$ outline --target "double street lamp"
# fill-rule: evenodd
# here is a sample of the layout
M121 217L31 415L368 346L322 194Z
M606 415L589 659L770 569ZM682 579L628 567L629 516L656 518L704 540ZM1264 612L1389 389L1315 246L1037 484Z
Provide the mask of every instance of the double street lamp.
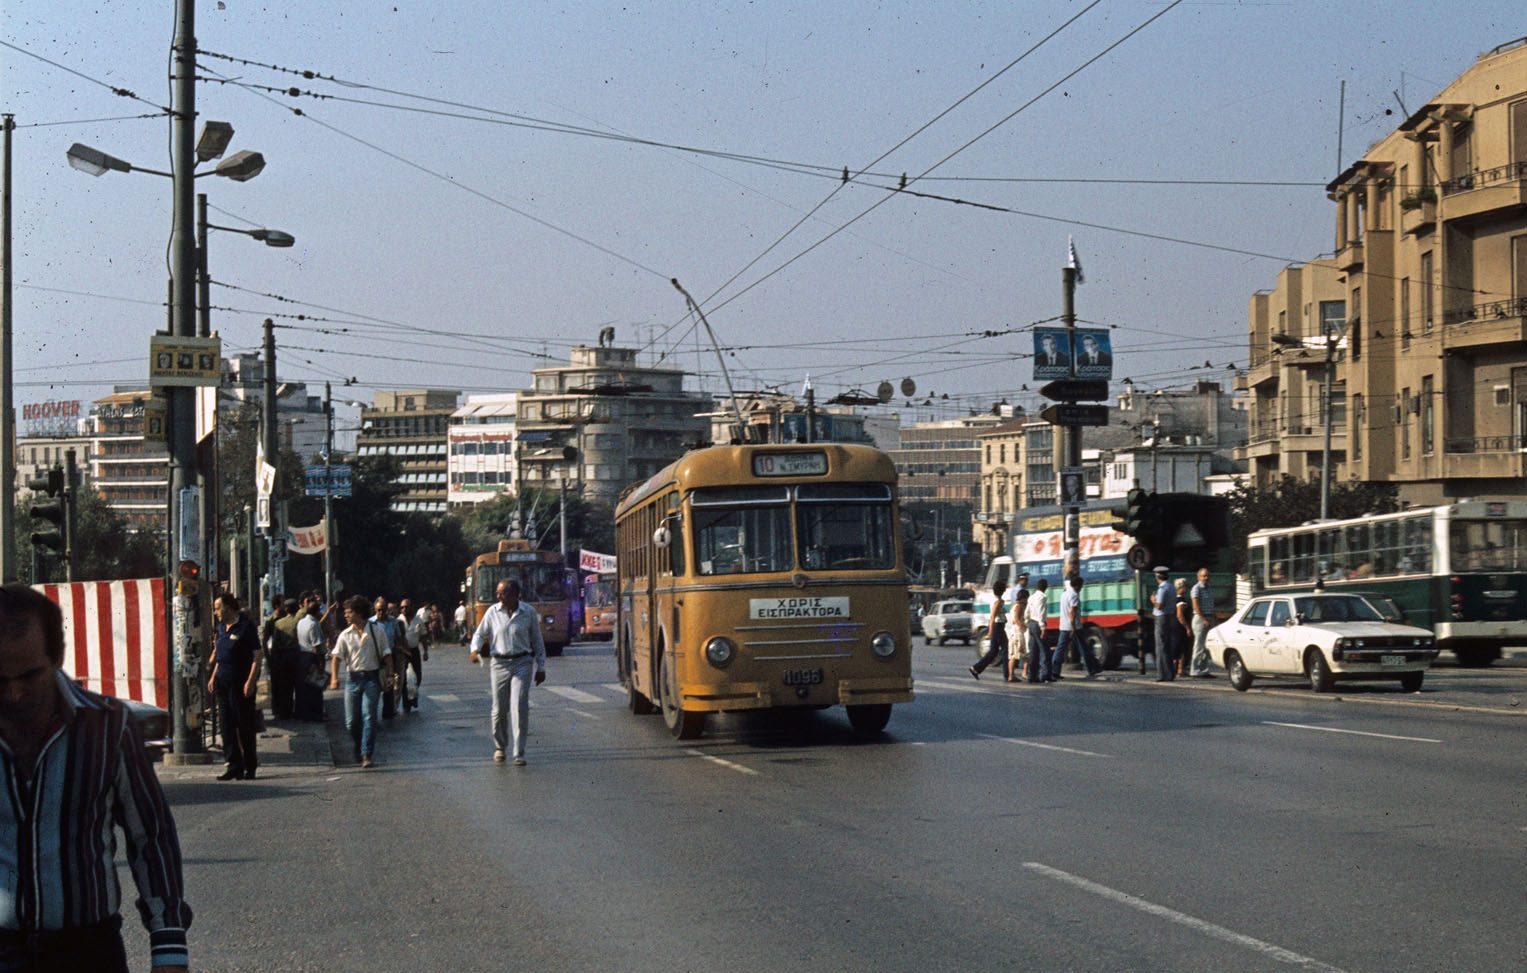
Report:
M205 194L198 195L195 243L188 246L192 220L189 205L193 179L209 173L243 183L262 172L266 163L261 153L244 150L222 159L234 131L226 122L206 121L194 145L194 161L189 151L190 119L194 117L194 91L188 71L176 78L176 100L180 110L173 125L175 166L171 172L140 167L92 147L75 142L66 153L69 165L97 178L107 172L145 172L173 179L175 223L171 238L170 332L176 337L210 336L206 234L209 228L241 233L276 247L292 246L292 236L275 230L240 230L207 223ZM195 411L197 398L191 386L170 386L167 391L169 418L167 440L169 456L168 534L171 564L182 565L170 579L174 589L171 714L173 732L172 754L182 757L202 752L200 736L188 734L188 704L198 691L201 647L206 643L205 612L196 609L206 603L194 584L184 587L175 583L195 578L218 547L208 544L209 509L216 511L209 467L197 454ZM191 35L189 13L184 13L177 32L177 51ZM194 166L219 158L216 167L195 173ZM199 325L193 318L194 303L200 303ZM200 277L200 288L193 289L193 277Z

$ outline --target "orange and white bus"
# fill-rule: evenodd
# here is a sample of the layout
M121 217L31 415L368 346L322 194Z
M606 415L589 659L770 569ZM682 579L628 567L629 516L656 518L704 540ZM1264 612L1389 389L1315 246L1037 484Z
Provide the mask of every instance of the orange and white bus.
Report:
M583 587L583 600L584 620L582 632L585 637L597 639L612 639L617 612L615 594L617 585L616 576L613 572L601 572L585 575Z
M535 550L529 541L521 539L503 539L498 542L496 551L479 555L467 570L463 593L467 609L468 639L480 622L487 608L496 601L495 590L500 581L512 578L520 582L522 600L534 606L541 620L543 637L548 655L557 656L578 632L582 623L581 594L575 572L568 568L560 552Z
M700 736L709 713L772 708L823 708L842 704L855 730L871 734L884 729L894 704L913 700L906 577L901 548L895 468L887 455L867 445L823 444L719 446L693 451L626 493L616 510L619 586L615 646L618 671L634 714L659 709L675 738Z

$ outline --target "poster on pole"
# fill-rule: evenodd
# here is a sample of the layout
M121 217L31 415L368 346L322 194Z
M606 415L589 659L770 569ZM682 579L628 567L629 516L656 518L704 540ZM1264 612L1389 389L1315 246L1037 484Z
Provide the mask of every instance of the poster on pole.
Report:
M1105 329L1078 329L1074 335L1074 374L1077 379L1108 380L1112 379L1112 353L1110 332Z
M1063 328L1035 328L1033 332L1034 346L1034 359L1033 378L1037 380L1063 379L1072 377L1071 366L1071 344L1069 332Z

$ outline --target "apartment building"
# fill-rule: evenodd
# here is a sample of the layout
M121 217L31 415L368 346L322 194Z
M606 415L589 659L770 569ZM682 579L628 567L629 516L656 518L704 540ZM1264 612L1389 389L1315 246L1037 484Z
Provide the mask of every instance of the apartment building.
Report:
M1527 71L1526 38L1493 49L1373 146L1326 188L1335 209L1335 257L1285 271L1275 292L1251 298L1251 364L1244 385L1254 396L1252 441L1245 450L1259 482L1281 471L1309 476L1324 451L1325 424L1331 423L1333 478L1396 483L1403 503L1426 506L1461 497L1527 499ZM1328 354L1333 361L1330 410L1320 407Z
M447 448L448 425L461 393L457 390L418 389L376 392L373 406L361 410L361 431L356 440L357 457L388 455L398 459L401 469L395 481L404 489L392 503L393 510L437 514L446 512L448 495Z
M515 448L515 423L518 393L467 395L462 406L452 414L448 428L448 506L453 510L476 505L512 490L516 479Z
M627 485L654 474L696 444L710 442L710 424L704 416L715 408L710 394L685 390L683 370L639 365L635 349L614 347L614 328L606 328L595 347L579 345L570 350L569 365L532 370L532 389L518 394L516 435L518 475L524 487L556 489L561 483L582 490L585 499L614 500Z

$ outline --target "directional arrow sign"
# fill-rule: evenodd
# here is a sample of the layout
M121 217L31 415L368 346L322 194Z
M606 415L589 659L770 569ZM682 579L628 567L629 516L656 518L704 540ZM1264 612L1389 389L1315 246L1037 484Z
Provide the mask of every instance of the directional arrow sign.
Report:
M1109 408L1105 406L1058 404L1047 407L1040 412L1040 418L1055 425L1068 426L1106 426L1109 418Z
M1040 390L1041 395L1055 401L1078 401L1103 400L1108 398L1108 383L1104 381L1073 380L1058 380L1047 383Z

